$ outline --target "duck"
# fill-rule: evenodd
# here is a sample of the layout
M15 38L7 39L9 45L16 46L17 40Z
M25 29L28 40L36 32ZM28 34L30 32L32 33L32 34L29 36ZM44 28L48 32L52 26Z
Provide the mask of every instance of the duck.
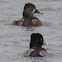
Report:
M42 14L44 13L40 13L37 9L35 5L31 3L26 3L23 10L23 18L18 20L13 21L13 25L22 26L26 26L24 27L31 26L42 26L42 22L35 16L34 17L34 13Z
M31 37L29 48L24 54L24 57L40 57L49 56L51 54L47 52L45 48L42 47L43 43L44 43L44 39L42 35L38 33L33 33L32 32Z

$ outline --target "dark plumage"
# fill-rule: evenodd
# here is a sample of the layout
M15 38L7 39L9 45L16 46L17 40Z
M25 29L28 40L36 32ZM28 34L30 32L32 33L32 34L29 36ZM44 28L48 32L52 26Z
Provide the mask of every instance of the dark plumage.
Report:
M44 40L42 35L38 33L35 33L31 34L31 39L30 44L30 48L35 47L42 47Z
M47 50L42 47L44 40L42 35L38 33L33 33L32 35L31 33L31 38L30 45L28 46L30 46L28 50L25 52L24 56L37 57L41 57L49 55L50 54L46 51Z

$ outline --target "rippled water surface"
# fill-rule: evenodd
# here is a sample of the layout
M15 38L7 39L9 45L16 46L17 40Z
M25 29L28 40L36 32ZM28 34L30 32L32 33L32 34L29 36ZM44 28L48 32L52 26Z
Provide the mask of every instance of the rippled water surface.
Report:
M0 62L62 62L62 0L0 0ZM34 15L36 16L43 22L43 26L37 27L33 27L29 29L25 28L27 27L16 26L11 24L13 21L18 19L22 18L22 15L24 4L28 2L30 2L36 5L36 6L40 12L44 13L43 15L37 14ZM29 48L30 37L31 33L35 33L33 32L37 32L42 34L44 38L44 41L49 45L45 45L43 46L49 53L53 54L51 56L40 58L35 58L23 57L24 52Z

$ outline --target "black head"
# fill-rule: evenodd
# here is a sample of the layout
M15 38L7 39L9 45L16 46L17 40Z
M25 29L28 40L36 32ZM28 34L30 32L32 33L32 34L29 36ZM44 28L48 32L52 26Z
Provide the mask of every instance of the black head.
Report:
M42 47L44 40L42 35L38 33L35 33L31 34L31 39L30 44L30 48L35 47Z

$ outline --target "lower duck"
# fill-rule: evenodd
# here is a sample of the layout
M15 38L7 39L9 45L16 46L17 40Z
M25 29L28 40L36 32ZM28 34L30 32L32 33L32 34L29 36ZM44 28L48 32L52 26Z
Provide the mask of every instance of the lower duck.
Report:
M29 47L29 49L24 53L24 57L30 57L28 56L33 57L38 57L49 56L51 54L47 52L46 49L45 49L42 47L44 40L42 35L38 33L32 33L31 35L31 39Z

